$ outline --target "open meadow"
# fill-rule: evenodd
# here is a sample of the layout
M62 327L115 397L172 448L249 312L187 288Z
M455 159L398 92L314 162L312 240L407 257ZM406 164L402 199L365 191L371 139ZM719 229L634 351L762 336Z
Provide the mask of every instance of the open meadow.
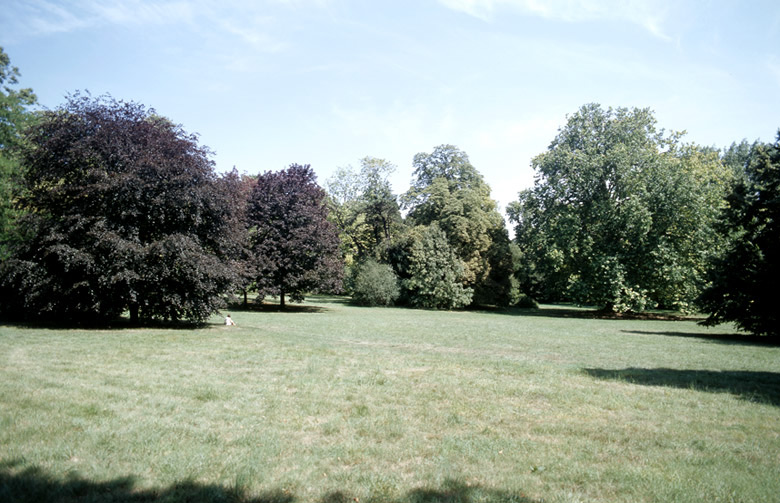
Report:
M227 327L215 316L210 325L197 329L123 328L106 330L62 329L0 325L0 501L123 502L159 501L318 502L747 502L780 502L780 346L732 337L733 327L702 328L691 321L604 319L580 316L572 309L448 312L351 306L336 298L318 297L288 311L230 311L238 326Z

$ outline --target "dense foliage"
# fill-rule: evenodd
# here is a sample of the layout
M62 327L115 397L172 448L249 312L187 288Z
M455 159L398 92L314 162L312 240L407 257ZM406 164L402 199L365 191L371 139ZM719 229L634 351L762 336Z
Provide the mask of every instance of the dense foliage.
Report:
M101 322L110 320L129 310L131 318L202 321L219 308L223 296L234 284L234 273L230 258L234 252L235 216L231 198L232 183L215 175L208 149L198 145L197 138L139 104L75 95L60 108L42 113L40 119L27 133L21 156L24 169L23 190L18 202L28 213L21 222L25 239L13 249L11 258L2 264L3 308L14 315L63 322Z
M314 290L337 291L341 290L343 275L343 264L339 251L339 241L336 229L327 218L326 192L317 184L315 175L310 167L293 164L286 169L276 172L267 172L258 176L250 197L247 216L250 229L251 258L257 289L261 296L272 295L280 297L280 304L284 307L286 295L296 302L302 301L306 293Z
M729 205L724 209L718 228L730 240L726 252L715 260L709 276L711 282L700 299L702 307L710 314L705 323L711 325L726 322L733 322L742 329L760 335L780 335L780 321L776 299L772 293L780 281L780 133L774 145L755 145L747 154L739 157L744 160L745 177L738 180L727 199Z
M19 215L18 210L13 204L15 186L19 183L20 174L19 163L16 157L16 150L22 142L22 130L33 121L35 116L29 109L36 103L36 97L30 88L16 89L20 74L18 68L11 66L9 57L0 46L0 261L7 256L9 246L14 239L14 225Z
M681 142L682 134L660 131L649 109L604 109L596 104L585 105L569 118L547 150L532 160L537 182L507 209L515 228L515 242L511 242L489 187L463 150L446 144L414 156L412 186L399 198L408 214L404 220L388 179L396 167L382 159L363 157L359 170L340 168L323 191L309 166L292 165L283 171L250 177L233 172L216 176L208 149L180 127L137 104L76 95L55 111L31 112L37 99L30 89L17 89L19 71L0 47L0 315L70 322L106 322L128 310L133 321L144 319L203 321L220 307L226 294L252 291L300 302L308 291L338 291L343 287L344 265L351 271L347 288L357 303L386 306L397 301L413 306L449 309L472 305L534 305L534 300L570 300L619 312L657 307L688 311L699 307L710 313L707 325L729 321L756 334L777 334L777 317L767 294L778 278L778 182L780 167L780 135L776 144L737 142L723 152Z
M473 290L465 285L466 268L449 243L445 234L435 222L428 226L418 226L397 237L385 250L386 258L400 278L401 290L401 302L416 307L443 309L463 308L472 302Z
M667 135L656 129L654 115L647 109L603 109L591 103L570 117L546 152L532 160L537 176L535 187L522 192L518 201L509 208L510 218L516 225L516 237L527 263L523 277L533 283L524 285L533 295L550 300L568 299L617 311L638 310L656 306L686 310L691 308L703 284L708 260L720 247L712 228L731 174L711 150L680 144L679 135Z
M473 292L472 303L483 304L508 305L511 301L513 268L509 237L495 201L490 198L490 188L484 181L483 177L470 162L466 153L451 145L440 145L430 153L418 153L414 159L414 183L404 197L405 205L409 211L408 218L413 225L431 225L435 223L444 233L450 245L464 265L463 286Z
M373 259L368 259L354 267L352 286L352 301L360 305L373 306L388 306L393 305L400 295L400 289L397 276L390 265L384 263L380 263Z
M380 252L382 243L391 238L403 223L396 197L393 193L388 178L395 170L395 166L382 159L366 157L360 160L361 168L357 171L350 167L340 168L327 184L331 211L329 217L337 227L341 241L342 254L348 266L368 258L377 258Z

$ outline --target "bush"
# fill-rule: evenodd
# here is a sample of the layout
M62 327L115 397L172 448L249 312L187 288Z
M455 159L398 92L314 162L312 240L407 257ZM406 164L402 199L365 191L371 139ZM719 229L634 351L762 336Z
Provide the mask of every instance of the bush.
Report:
M352 290L352 299L356 304L371 306L390 306L399 298L400 290L397 277L390 265L379 263L370 259L358 266L354 272Z
M519 294L517 302L514 305L519 308L534 309L538 309L538 303L531 297L525 294Z
M388 246L386 253L389 261L400 278L402 302L414 307L433 309L455 309L465 307L471 303L474 290L465 285L465 266L447 240L446 235L435 222L428 226L417 226L398 238Z

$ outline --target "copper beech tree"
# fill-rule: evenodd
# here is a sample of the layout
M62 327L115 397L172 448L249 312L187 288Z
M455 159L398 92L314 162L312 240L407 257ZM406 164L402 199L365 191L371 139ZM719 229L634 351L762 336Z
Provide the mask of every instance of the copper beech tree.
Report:
M27 213L21 223L24 238L0 268L0 294L5 314L58 322L101 323L112 320L128 310L133 321L148 319L201 322L220 307L224 294L236 284L233 260L239 245L232 236L241 236L234 198L236 176L216 176L208 149L198 144L197 137L139 104L117 101L112 98L74 95L60 108L42 113L39 122L27 131L25 147L20 155L25 174L18 202Z
M302 301L308 291L340 291L343 278L343 263L339 249L339 240L336 228L327 218L326 192L316 183L316 177L309 165L292 164L286 169L276 172L269 172L259 175L250 196L248 208L248 223L250 231L251 261L256 277L256 287L261 296L272 295L280 297L280 305L284 308L287 297L296 302Z

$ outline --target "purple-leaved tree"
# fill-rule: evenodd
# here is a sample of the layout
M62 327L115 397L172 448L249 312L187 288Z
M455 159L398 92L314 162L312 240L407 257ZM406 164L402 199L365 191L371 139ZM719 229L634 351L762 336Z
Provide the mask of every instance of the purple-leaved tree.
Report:
M256 184L250 196L248 211L252 257L258 292L262 295L274 295L280 297L280 306L284 308L286 295L295 302L301 302L307 292L316 291L338 292L341 288L343 277L343 265L339 251L339 240L336 228L327 219L326 192L316 183L316 177L309 165L292 164L289 168L276 172L267 172L258 176Z
M63 107L42 113L36 124L27 131L25 147L20 155L25 174L18 202L27 213L20 223L24 239L12 250L11 257L0 265L0 303L6 315L68 323L104 323L128 310L134 322L143 319L203 321L220 308L224 295L236 285L235 259L240 243L234 238L241 235L234 200L236 174L220 177L215 174L208 148L198 145L197 138L139 104L117 101L109 97L74 96Z

